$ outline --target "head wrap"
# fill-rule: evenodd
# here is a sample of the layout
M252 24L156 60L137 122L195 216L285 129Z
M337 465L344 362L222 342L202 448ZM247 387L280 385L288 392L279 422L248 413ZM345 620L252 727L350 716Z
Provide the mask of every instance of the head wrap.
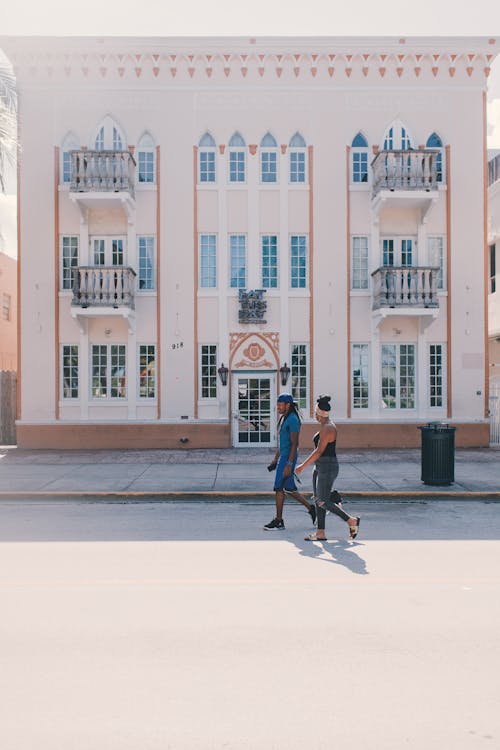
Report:
M287 393L283 393L277 398L277 402L288 403L292 404L293 402L293 398L291 394Z

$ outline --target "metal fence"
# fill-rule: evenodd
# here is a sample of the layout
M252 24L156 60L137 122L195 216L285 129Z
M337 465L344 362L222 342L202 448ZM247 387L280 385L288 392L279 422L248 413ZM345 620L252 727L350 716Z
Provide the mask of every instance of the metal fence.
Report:
M0 371L0 445L16 445L16 430L15 426L16 414L17 373L14 371Z

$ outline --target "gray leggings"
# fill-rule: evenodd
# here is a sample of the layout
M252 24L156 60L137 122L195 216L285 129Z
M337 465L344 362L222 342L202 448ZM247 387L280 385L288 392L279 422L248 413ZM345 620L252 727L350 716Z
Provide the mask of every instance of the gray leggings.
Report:
M326 510L327 510L341 517L345 522L351 517L335 503L330 497L333 484L338 475L339 471L338 461L336 457L321 457L316 461L313 473L313 493L316 501L317 519L317 527L320 531L325 529ZM323 506L318 506L318 500L324 502Z

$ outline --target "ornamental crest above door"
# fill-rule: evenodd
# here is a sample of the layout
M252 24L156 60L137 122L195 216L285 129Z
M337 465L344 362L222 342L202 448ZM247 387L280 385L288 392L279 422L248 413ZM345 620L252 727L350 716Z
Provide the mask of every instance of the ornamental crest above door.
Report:
M278 365L278 357L279 333L267 333L263 334L259 333L246 334L242 333L235 333L230 335L230 345L232 365L230 369L234 370L238 369L253 370L259 369L272 370L277 369Z

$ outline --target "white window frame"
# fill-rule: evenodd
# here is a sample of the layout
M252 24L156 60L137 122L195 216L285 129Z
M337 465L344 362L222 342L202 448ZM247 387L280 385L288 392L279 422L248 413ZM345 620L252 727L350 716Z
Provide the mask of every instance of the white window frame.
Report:
M279 269L279 242L277 234L272 234L266 233L260 235L260 268L261 288L271 291L279 289L280 282ZM275 243L276 257L274 266L276 282L273 286L266 285L264 281L264 244L266 240L271 241L274 237Z
M199 345L199 400L205 402L212 402L217 400L218 396L217 364L218 360L218 348L217 344L211 343L204 343ZM215 395L204 395L204 375L203 371L204 367L204 349L212 349L212 352L206 352L207 356L211 357L213 361L208 364L209 368L213 370L207 374L210 381L207 387L207 391L210 392L215 387Z
M443 411L447 406L447 348L446 343L438 342L428 342L427 347L427 364L428 408L433 411ZM441 404L437 405L432 403L433 396L432 391L433 386L438 387L432 380L437 376L433 373L432 350L433 346L442 348L440 354L441 360L440 364L441 372L439 388L441 388Z
M274 186L278 184L280 179L279 169L280 163L278 145L273 135L268 132L263 138L260 143L259 162L259 172L260 184L264 186ZM264 159L264 155L269 155L274 153L275 157L275 180L263 180L264 171L263 168ZM265 145L266 140L268 142L272 141L273 145Z
M60 235L60 291L72 291L74 279L70 269L76 269L80 264L79 235ZM70 254L69 259L70 261L74 259L71 251L76 248L76 263L70 263L66 265L65 245L69 245ZM68 271L69 273L71 283L69 285L65 285L68 279Z
M71 151L79 150L80 145L76 136L71 132L67 134L62 143L60 151L60 177L59 181L61 186L69 187L71 180ZM66 171L66 164L68 167L68 171Z
M79 345L74 343L66 343L60 345L60 390L61 400L65 402L69 402L73 403L79 400L80 396L80 375L79 371L80 363L80 358ZM77 395L65 396L65 361L65 349L76 349L76 358L77 362L76 367L76 387ZM73 366L70 364L70 387L73 391L72 381L73 383ZM72 356L70 351L68 356Z
M302 186L308 184L308 153L306 143L302 135L298 132L296 132L290 141L288 148L288 178L290 186ZM304 175L304 180L292 180L292 173L295 171L298 175L297 163L294 170L292 168L292 156L298 156L303 155Z
M353 342L351 345L351 406L353 411L357 413L361 413L365 414L370 408L370 384L371 380L370 365L370 344L365 342ZM361 382L366 383L367 393L365 406L356 405L364 399L362 395L356 395L355 390L354 373L356 361L355 360L355 352L359 351L361 355L366 357L366 379L363 378ZM363 361L361 367L356 369L363 369ZM360 350L363 350L361 354ZM362 388L361 384L359 387Z
M351 235L351 290L358 292L367 292L370 287L369 260L369 237L366 235Z
M127 355L127 344L119 343L114 344L106 343L92 342L90 345L90 365L89 394L90 400L93 404L100 403L127 403L128 399ZM106 347L106 394L101 396L94 396L93 390L94 347ZM116 396L112 396L113 384L112 368L113 348L123 348L123 352L118 355L123 358L124 382L124 395Z
M385 268L398 267L413 268L418 265L417 254L418 249L417 236L413 235L385 235L380 237L380 266ZM384 241L393 241L393 248L394 262L391 264L384 264ZM403 248L403 243L411 240L412 246L412 264L404 264L402 261L404 251Z
M96 129L94 138L92 140L92 150L117 151L127 151L127 141L124 133L112 117L106 116Z
M350 151L350 183L351 187L355 187L356 189L368 187L371 181L369 154L369 149L367 139L361 131L356 134L351 144ZM354 180L355 172L355 156L366 156L366 180ZM365 146L354 146L353 143L358 137L359 136L365 140L366 144ZM356 168L356 173L361 170Z
M141 235L143 234L137 236L137 291L141 293L150 293L156 291L156 235ZM145 244L151 246L152 255L151 260L151 286L141 286L141 242L145 240ZM148 254L147 248L146 253Z
M290 391L302 412L307 413L309 409L309 371L310 367L309 354L309 345L305 342L295 342L290 344L290 352L289 356L290 370ZM301 356L305 356L305 363L303 366L296 363L296 359ZM303 379L304 381L294 385L294 378ZM303 347L303 352L293 351L298 347ZM304 398L301 398L301 390L305 393ZM303 374L299 371L303 369Z
M127 267L127 237L122 235L91 235L89 238L89 265L96 267ZM113 242L115 241L122 242L123 256L123 264L113 264ZM104 242L104 263L95 263L95 250L94 241Z
M394 347L396 354L395 381L395 389L396 393L395 400L395 406L391 407L386 404L384 408L387 414L402 413L408 414L413 414L417 412L418 404L418 377L417 344L414 342L405 342L397 343L383 342L380 349L381 354L380 359L380 387L381 403L384 404L383 380L383 347ZM401 406L403 385L402 384L401 361L401 355L402 347L411 347L413 348L413 365L414 369L413 382L413 395L414 405L411 407Z
M139 140L136 151L136 161L137 165L136 170L136 184L141 187L152 186L156 185L156 149L154 140L148 132L145 132ZM149 160L152 164L151 175L152 179L140 179L140 174L141 154L147 155L153 157Z
M228 256L229 266L229 288L235 290L243 289L247 287L248 281L248 262L247 239L247 235L243 233L231 233L229 236L228 248L229 248ZM243 239L244 267L244 283L233 285L232 280L233 254L233 250L240 249L240 248L233 247L233 239L238 238ZM239 273L238 278L239 280Z
M198 186L213 185L217 182L217 154L215 141L210 133L206 132L200 140L198 147ZM213 155L213 179L202 180L202 155ZM207 175L211 176L211 170L207 170ZM204 140L208 145L201 145Z
M445 235L428 235L427 240L427 250L428 264L431 266L438 265L440 269L437 288L439 292L446 291L447 287L446 258L446 239ZM437 264L434 262L433 254L432 243L438 240L441 247L438 253L440 257Z
M156 402L157 398L157 389L158 385L157 380L157 359L158 351L155 343L145 342L137 343L137 399L140 403L151 402ZM141 349L145 347L149 349L153 349L154 355L154 375L152 376L147 373L146 376L146 388L152 378L154 385L154 394L153 396L141 394L141 380L142 376ZM144 356L148 357L151 352L146 352ZM148 368L150 363L148 361L145 366Z
M308 290L309 272L309 238L307 233L294 233L289 235L289 288L291 292L304 291ZM293 286L293 276L294 268L292 260L292 247L294 238L304 238L305 275L304 285Z
M217 252L218 238L216 233L200 233L198 239L198 282L200 290L214 290L218 288L218 254ZM203 284L203 260L204 256L203 251L205 242L207 242L207 248L211 253L212 249L211 245L213 244L213 263L215 278L215 282L213 285L209 284Z

